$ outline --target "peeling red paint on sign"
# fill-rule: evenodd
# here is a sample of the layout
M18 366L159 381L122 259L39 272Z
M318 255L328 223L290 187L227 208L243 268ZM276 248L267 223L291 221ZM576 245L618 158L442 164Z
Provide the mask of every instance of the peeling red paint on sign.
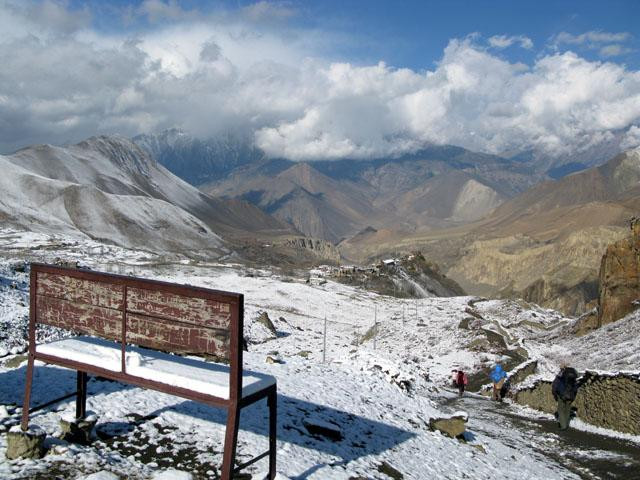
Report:
M120 340L122 333L122 314L119 310L108 309L93 305L86 305L38 295L37 300L37 318L38 322L90 335L98 336L109 339Z
M43 272L38 274L38 283L37 288L38 294L61 299L76 303L99 306L99 307L122 310L124 295L122 286L112 284L104 282L81 279L58 274L52 274Z
M229 359L229 335L228 330L223 330L192 326L187 324L173 323L163 320L129 313L127 320L127 342L154 349L183 353L209 354L224 359Z
M228 329L231 315L229 304L208 299L187 296L156 290L137 288L127 288L127 311L144 315L168 319L173 319L198 326L215 328Z
M180 353L208 354L229 361L231 353L231 325L232 313L238 309L237 294L228 294L179 285L171 285L139 279L124 279L95 272L84 271L54 272L50 270L37 272L36 321L81 333L119 341L123 341L123 330L126 330L126 342L149 348Z

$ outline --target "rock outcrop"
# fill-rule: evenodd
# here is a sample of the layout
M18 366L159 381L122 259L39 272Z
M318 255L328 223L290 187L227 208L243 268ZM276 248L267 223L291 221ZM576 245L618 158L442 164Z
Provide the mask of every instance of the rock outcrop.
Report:
M465 432L467 419L466 414L454 414L453 416L446 418L431 418L429 421L429 428L433 431L438 431L452 438L457 438Z
M539 278L519 293L522 298L528 302L533 303L565 313L570 315L587 310L589 303L598 296L598 281L595 272L582 272L581 276L573 281L568 282L564 279L545 275ZM507 298L511 296L519 296L517 295L505 295Z
M631 235L608 246L602 258L599 273L599 284L596 309L580 317L574 326L573 330L578 336L620 319L638 307L634 302L640 298L640 219L634 217L630 222Z
M309 253L314 256L323 261L338 264L340 261L340 254L338 250L334 245L327 241L318 239L302 237L286 239L283 245L294 250L300 250Z
M636 308L634 301L640 299L640 219L635 218L631 220L631 233L630 237L610 245L602 259L600 270L600 285L598 301L598 327L618 320Z

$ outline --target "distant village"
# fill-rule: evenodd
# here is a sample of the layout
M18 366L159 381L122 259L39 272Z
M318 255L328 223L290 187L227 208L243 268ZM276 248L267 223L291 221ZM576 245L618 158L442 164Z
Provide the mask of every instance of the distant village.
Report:
M309 273L316 278L333 277L349 277L367 275L379 275L391 268L416 259L416 254L411 254L398 258L390 258L381 260L368 266L346 265L333 266L331 265L320 265Z

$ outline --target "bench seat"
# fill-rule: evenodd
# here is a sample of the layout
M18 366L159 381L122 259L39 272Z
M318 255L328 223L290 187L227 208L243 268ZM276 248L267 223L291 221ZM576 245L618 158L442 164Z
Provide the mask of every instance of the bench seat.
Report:
M187 389L220 398L229 399L230 370L227 365L212 363L196 358L188 358L138 347L127 346L125 351L126 361L126 371L129 375ZM121 372L121 343L88 336L78 336L35 346L37 353L79 362L115 372ZM243 370L242 383L242 398L247 397L276 383L276 378L262 373Z

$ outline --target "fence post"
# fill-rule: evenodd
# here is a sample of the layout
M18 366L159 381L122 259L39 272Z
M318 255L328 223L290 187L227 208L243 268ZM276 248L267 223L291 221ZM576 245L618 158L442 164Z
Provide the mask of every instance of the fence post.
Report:
M377 336L377 304L375 304L374 307L374 328L373 349L376 350Z
M326 363L326 350L327 338L326 340L327 334L327 321L326 314L325 312L324 321L324 332L323 339L324 337L323 344L323 363Z

